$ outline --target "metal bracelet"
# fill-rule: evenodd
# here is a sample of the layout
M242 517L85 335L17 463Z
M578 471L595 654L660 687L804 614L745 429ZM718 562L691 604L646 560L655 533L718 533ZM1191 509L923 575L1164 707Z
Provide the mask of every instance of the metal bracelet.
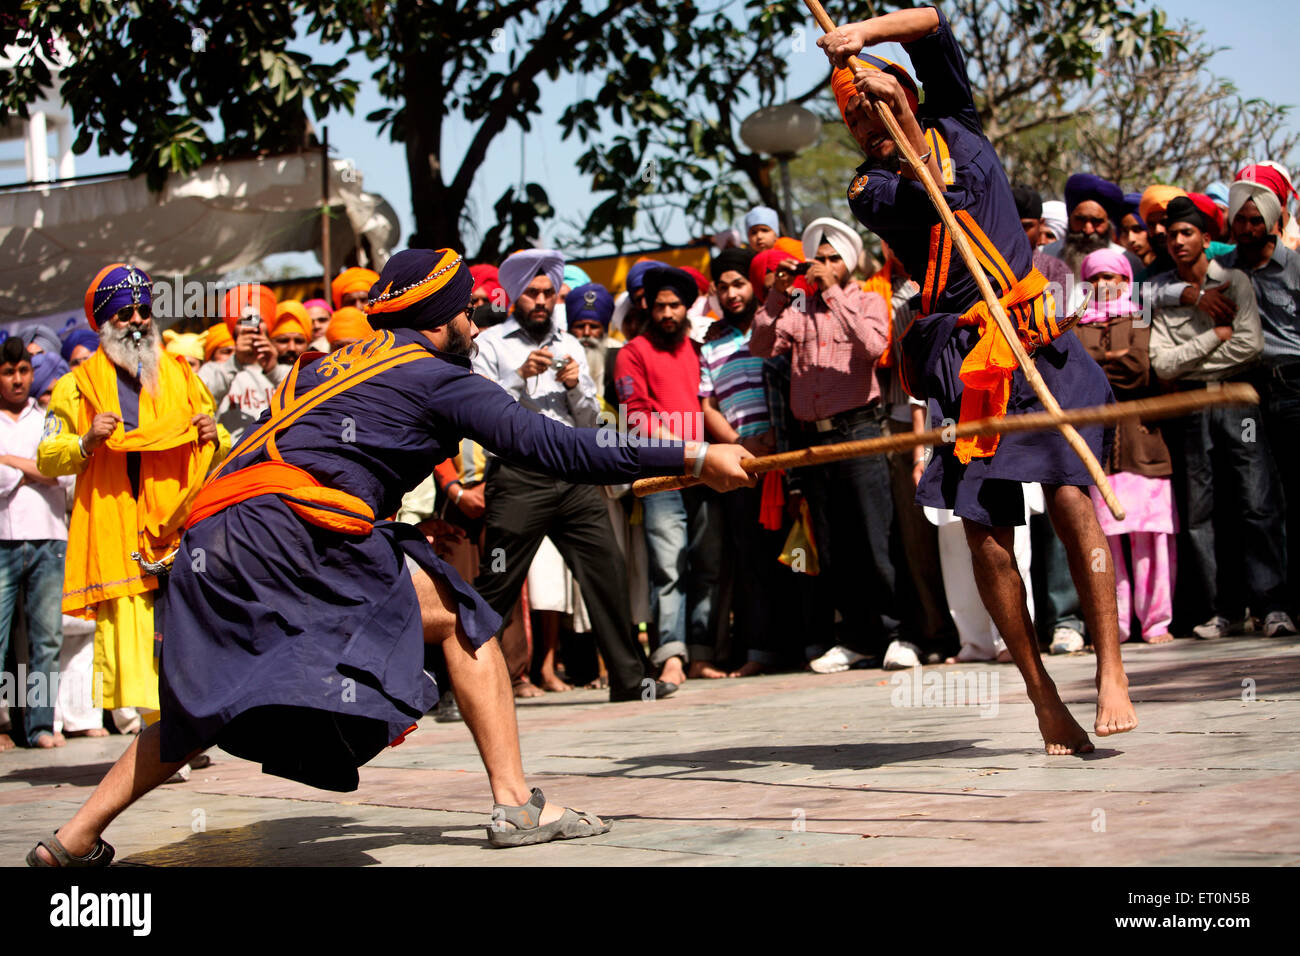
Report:
M702 474L705 462L706 453L710 443L708 442L701 442L698 447L692 470L692 477L699 478Z

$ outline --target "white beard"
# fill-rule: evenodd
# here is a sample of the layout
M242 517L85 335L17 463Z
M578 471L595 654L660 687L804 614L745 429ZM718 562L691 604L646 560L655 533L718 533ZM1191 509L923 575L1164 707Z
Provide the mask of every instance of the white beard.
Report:
M113 364L133 377L138 377L144 390L155 395L158 384L160 353L160 336L156 326L151 322L139 341L135 341L131 326L119 331L113 324L107 324L100 330L100 341L106 355Z

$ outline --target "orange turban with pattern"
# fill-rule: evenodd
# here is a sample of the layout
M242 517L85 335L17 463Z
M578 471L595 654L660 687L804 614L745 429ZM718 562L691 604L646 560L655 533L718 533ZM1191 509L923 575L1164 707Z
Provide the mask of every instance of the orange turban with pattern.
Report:
M331 294L335 308L341 307L344 295L357 292L362 292L368 295L371 288L380 278L379 274L369 269L357 267L352 267L345 270L331 282Z

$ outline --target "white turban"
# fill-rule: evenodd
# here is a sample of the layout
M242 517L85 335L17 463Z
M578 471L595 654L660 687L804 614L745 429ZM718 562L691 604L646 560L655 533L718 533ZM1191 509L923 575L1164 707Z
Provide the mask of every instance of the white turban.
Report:
M1264 220L1267 228L1270 232L1275 228L1282 211L1281 202L1272 189L1260 183L1248 181L1235 181L1229 187L1228 218L1229 225L1247 200L1253 200Z
M843 222L830 217L822 217L814 220L807 226L802 235L802 242L805 258L811 260L815 258L818 249L824 237L844 262L850 273L857 269L863 246L862 239L854 229Z
M539 273L545 274L558 294L563 283L564 257L558 251L542 249L527 249L512 254L503 261L498 270L498 280L510 301L515 302Z
M1068 216L1064 202L1057 200L1044 201L1042 208L1042 224L1051 230L1057 240L1064 240L1067 234Z

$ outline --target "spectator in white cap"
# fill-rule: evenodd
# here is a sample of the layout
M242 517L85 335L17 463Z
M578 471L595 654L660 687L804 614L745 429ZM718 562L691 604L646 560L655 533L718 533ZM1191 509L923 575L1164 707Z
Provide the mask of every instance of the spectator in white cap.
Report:
M802 242L805 258L810 261L817 260L820 254L819 249L824 244L829 244L846 266L850 275L857 267L863 247L862 240L855 230L843 222L830 217L822 217L812 221L803 232Z

